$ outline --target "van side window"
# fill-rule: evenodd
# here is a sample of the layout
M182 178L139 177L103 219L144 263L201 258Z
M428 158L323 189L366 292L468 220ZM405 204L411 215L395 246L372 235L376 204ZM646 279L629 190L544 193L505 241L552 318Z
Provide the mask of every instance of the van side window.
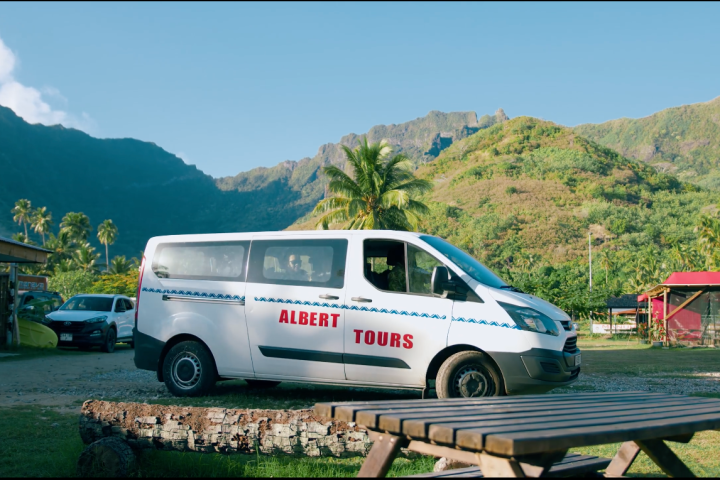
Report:
M245 268L246 256L250 241L226 241L224 242L203 242L171 243L158 245L154 256L152 268L154 273L160 278L209 280L222 281L245 281Z
M409 279L409 293L432 294L431 285L432 274L435 266L444 266L442 263L426 252L408 243L407 248Z
M403 242L388 240L364 240L364 270L365 278L378 289L393 292L407 292L407 283L405 255L405 243Z
M322 239L302 240L257 240L252 242L248 281L254 283L306 286L315 286L331 288L342 288L344 284L344 275L348 241L344 239Z

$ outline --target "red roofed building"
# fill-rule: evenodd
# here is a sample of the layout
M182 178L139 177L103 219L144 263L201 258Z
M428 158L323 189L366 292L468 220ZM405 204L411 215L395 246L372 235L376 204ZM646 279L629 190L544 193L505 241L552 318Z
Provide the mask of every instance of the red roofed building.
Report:
M648 305L654 340L663 340L665 344L720 345L720 272L675 272L664 282L638 297L638 301L651 300Z

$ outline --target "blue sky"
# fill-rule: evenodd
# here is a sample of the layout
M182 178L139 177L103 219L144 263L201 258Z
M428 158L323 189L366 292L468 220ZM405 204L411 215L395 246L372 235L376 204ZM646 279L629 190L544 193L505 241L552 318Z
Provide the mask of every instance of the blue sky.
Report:
M131 137L154 142L214 176L232 175L252 168L315 155L319 146L351 132L362 133L377 124L399 123L423 116L431 110L491 113L501 106L509 116L531 115L568 125L647 115L667 107L710 100L720 94L720 3L567 4L563 3L470 4L466 3L327 4L169 3L0 3L0 104L9 105L29 120L74 126L99 137Z

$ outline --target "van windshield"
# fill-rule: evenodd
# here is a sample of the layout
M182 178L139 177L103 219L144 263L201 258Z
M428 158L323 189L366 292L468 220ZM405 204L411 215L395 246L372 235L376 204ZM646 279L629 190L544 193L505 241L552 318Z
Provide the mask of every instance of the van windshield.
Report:
M103 297L81 296L76 296L67 301L59 310L65 310L96 311L101 311L108 312L112 311L113 298Z
M496 274L476 260L472 256L444 240L433 236L423 235L419 238L426 242L448 259L463 270L474 279L480 283L490 287L499 288L506 287L507 283L500 279Z

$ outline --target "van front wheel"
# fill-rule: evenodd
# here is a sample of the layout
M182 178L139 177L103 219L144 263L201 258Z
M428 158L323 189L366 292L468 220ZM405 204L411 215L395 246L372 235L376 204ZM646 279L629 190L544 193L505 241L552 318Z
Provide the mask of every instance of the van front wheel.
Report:
M474 351L463 351L450 356L440 367L436 380L436 390L438 398L486 397L503 395L503 389L501 377L494 365L485 354Z
M167 354L163 362L163 377L168 390L176 397L191 397L204 395L210 390L217 380L217 374L212 356L205 346L196 341L183 341L172 347Z

